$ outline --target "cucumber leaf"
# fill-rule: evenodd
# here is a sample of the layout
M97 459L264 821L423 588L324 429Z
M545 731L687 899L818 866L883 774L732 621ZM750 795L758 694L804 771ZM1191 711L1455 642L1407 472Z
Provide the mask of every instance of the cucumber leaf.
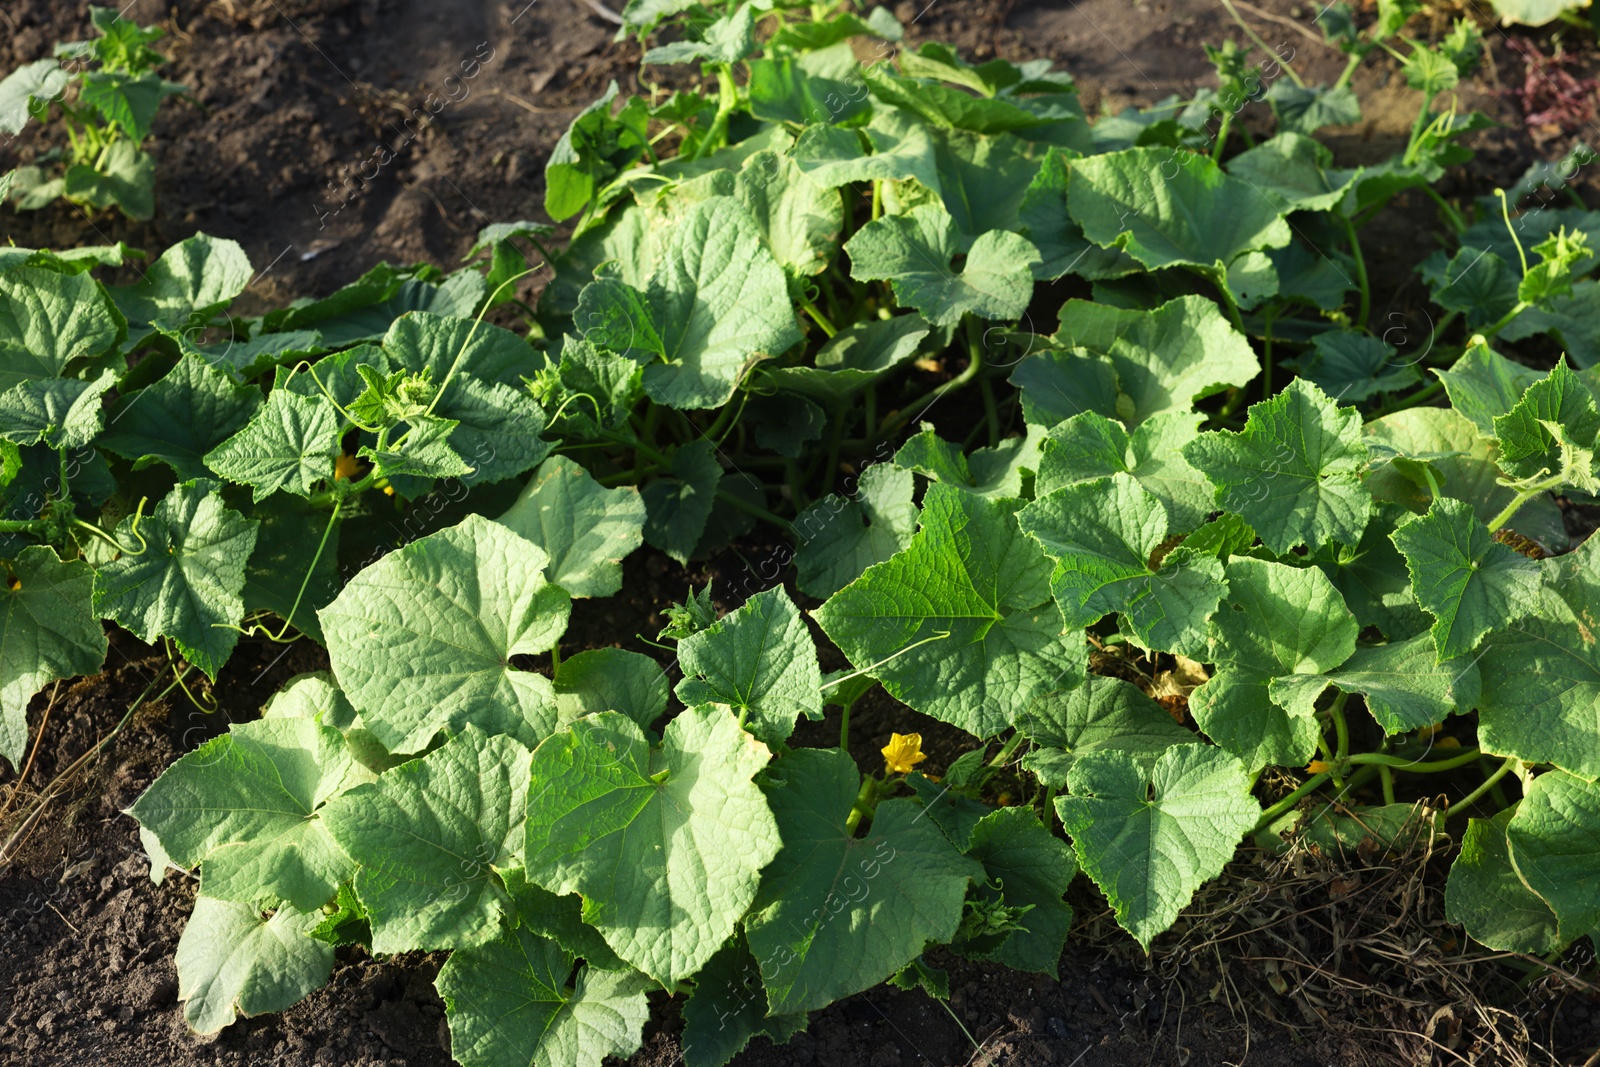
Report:
M910 544L916 528L917 510L913 501L915 486L913 473L889 463L876 463L861 473L853 498L835 494L813 503L797 517L794 524L798 545L795 557L798 589L813 597L830 597L860 576L868 568L891 558Z
M341 421L326 397L305 397L288 390L273 390L248 425L205 456L204 463L227 480L251 486L254 500L259 501L281 489L307 498L320 481L333 479L335 457L339 454Z
M285 1010L328 982L334 959L334 947L307 935L324 918L321 910L302 911L286 906L267 917L254 905L199 896L176 949L179 994L186 1023L199 1034L214 1034L233 1022L239 1014L247 1017Z
M136 469L161 461L171 467L181 480L211 476L203 458L247 424L263 403L260 390L250 385L235 383L227 374L196 355L185 355L165 377L139 390L119 396L107 412L105 431L97 443L111 452L133 461Z
M1516 810L1506 809L1491 819L1471 819L1463 836L1460 852L1451 867L1445 893L1446 918L1463 926L1470 937L1493 950L1547 955L1562 948L1556 915L1540 897L1525 885L1512 864L1506 829Z
M1467 713L1477 705L1482 683L1477 661L1466 657L1439 662L1430 636L1421 633L1409 639L1356 649L1338 670L1329 672L1327 679L1344 691L1363 694L1368 710L1389 735L1435 726L1453 712Z
M618 648L595 648L563 659L555 672L553 684L560 724L565 725L582 716L607 710L621 712L647 731L666 709L670 686L660 666L647 656Z
M1065 789L1067 774L1080 757L1094 752L1111 750L1126 753L1147 770L1168 747L1196 741L1196 735L1174 720L1167 711L1130 683L1116 678L1090 674L1082 686L1040 697L1019 716L1017 728L1038 746L1024 755L1021 766L1033 773L1049 788Z
M1593 891L1600 874L1600 856L1595 847L1596 832L1600 827L1600 785L1558 770L1536 776L1505 828L1512 866L1523 883L1543 900L1557 919L1558 940L1564 945L1600 928L1600 900Z
M511 506L497 521L540 547L549 556L545 577L575 597L605 597L616 593L622 586L621 561L641 544L646 509L637 489L631 486L605 489L578 464L565 456L552 456L542 464Z

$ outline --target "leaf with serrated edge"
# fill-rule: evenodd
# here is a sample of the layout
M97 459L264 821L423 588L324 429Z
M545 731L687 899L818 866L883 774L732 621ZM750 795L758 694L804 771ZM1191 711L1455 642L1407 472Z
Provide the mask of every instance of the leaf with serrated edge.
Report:
M87 274L64 274L41 268L22 266L0 274L0 393L26 380L56 378L74 357L99 355L118 339L118 324L98 284Z
M669 684L660 666L648 656L617 648L596 648L563 659L555 672L553 684L560 722L563 726L584 715L607 710L620 712L647 730L665 710L668 702Z
M536 544L550 557L545 576L575 597L604 597L616 593L622 586L621 561L641 544L645 507L636 487L603 488L582 466L564 456L553 456L542 464L511 506L497 521Z
M1118 473L1109 478L1067 486L1029 504L1017 516L1022 529L1037 540L1056 563L1051 578L1052 593L1070 629L1091 625L1111 611L1121 612L1147 647L1195 656L1205 653L1206 623L1226 589L1221 562L1211 556L1174 552L1158 570L1149 566L1152 553L1167 537L1168 519L1163 503L1126 474Z
M284 1010L327 983L334 959L334 947L306 936L324 918L321 910L299 911L286 906L267 919L255 906L199 896L174 955L185 1022L199 1034L215 1034L241 1014L247 1017Z
M1369 452L1361 437L1361 416L1352 408L1338 408L1316 385L1298 378L1281 393L1250 408L1244 432L1220 431L1202 434L1183 448L1184 457L1216 485L1216 506L1244 517L1271 550L1281 555L1302 544L1318 546L1330 540L1357 544L1371 512L1371 496L1359 480Z
M860 474L854 499L835 494L813 503L795 519L797 587L803 592L814 597L829 597L860 576L868 567L887 560L910 544L915 531L917 510L913 502L915 486L913 473L889 463L876 463Z
M1169 713L1128 681L1090 673L1083 685L1063 692L1049 694L1033 702L1018 718L1018 729L1038 746L1023 756L1023 765L1050 788L1065 788L1067 771L1085 754L1107 750L1123 751L1148 769L1166 748L1197 740L1196 735L1175 721Z
M650 1011L645 993L651 984L640 975L583 968L569 987L574 957L554 942L519 929L504 931L486 945L454 952L441 969L435 984L445 1004L450 1027L452 1056L464 1067L503 1067L508 1064L550 1064L565 1067L599 1067L608 1056L627 1057L637 1050Z
M166 463L183 479L209 476L202 457L245 425L263 402L259 389L232 381L226 374L193 354L184 356L166 376L151 385L118 398L106 413L106 428L98 442L106 450L134 461L136 470L157 461Z
M329 833L359 867L353 887L372 921L372 951L382 954L479 946L495 936L507 899L491 868L514 866L521 839L527 792L529 753L511 736L485 734L469 723L459 735L426 756L388 770L375 782L352 789L330 803L322 813Z
M147 544L141 555L124 555L101 566L95 574L94 609L148 642L161 635L172 639L190 662L214 679L237 643L243 610L242 592L247 560L253 550L259 524L225 507L216 482L200 479L178 484L136 528L134 516L125 517L116 530L123 545Z
M775 1046L784 1043L795 1033L806 1028L808 1018L805 1013L775 1016L767 1016L767 998L761 982L761 972L742 936L735 935L696 976L694 990L682 1008L684 1027L681 1043L686 1067L723 1067L756 1036L767 1036Z
M869 667L892 695L918 710L985 738L1001 732L1036 695L1073 685L1084 676L1086 654L1081 634L1066 630L1049 585L1051 564L1037 544L1018 528L1015 513L1020 501L992 501L938 482L927 488L919 531L907 549L870 569L813 613L827 634L858 669Z
M855 763L839 750L797 749L776 764L768 774L768 796L784 842L783 851L766 872L745 931L752 951L761 968L772 1015L814 1010L883 981L921 953L928 942L948 942L958 929L967 884L983 876L982 866L962 856L914 800L892 799L879 803L869 832L857 838L845 825L861 782Z
M24 548L10 564L10 581L0 581L0 756L11 762L13 770L20 768L27 742L27 708L34 694L50 681L98 672L104 660L108 645L103 627L91 609L93 570L83 561L62 562L51 547L36 545Z
M1497 542L1465 502L1446 498L1435 500L1426 514L1403 524L1390 536L1405 558L1414 593L1421 606L1435 616L1432 635L1440 662L1472 652L1484 635L1538 609L1540 574L1538 563Z
M339 883L355 872L352 862L329 835L325 805L344 791L372 777L354 759L339 731L310 719L278 716L239 724L173 763L127 812L158 840L169 860L187 869L201 864L204 896L268 906L281 899L304 911L318 908L332 898Z
M1249 779L1242 763L1216 748L1197 744L1176 746L1163 752L1149 774L1128 754L1106 751L1084 755L1068 774L1069 795L1056 798L1056 809L1073 842L1080 864L1111 901L1118 921L1147 951L1154 938L1169 927L1200 885L1219 874L1234 854L1240 838L1254 827L1261 810L1249 792Z
M106 372L95 382L73 379L52 379L19 383L0 397L0 438L19 445L29 445L42 440L49 447L57 450L82 448L90 443L101 430L102 422L101 396L115 383L115 374Z
M653 749L636 723L613 711L582 718L541 744L534 754L529 795L526 854L529 878L555 894L580 892L585 898L584 920L599 929L617 954L666 986L695 973L728 937L755 895L760 870L777 854L781 841L765 800L750 779L771 757L766 747L742 730L728 709L709 706L685 710L666 727L661 748Z
M1345 691L1363 694L1368 710L1387 733L1392 735L1436 725L1453 712L1466 713L1476 706L1482 685L1477 663L1471 656L1438 663L1431 638L1423 633L1412 638L1373 647L1358 648L1339 669L1328 673L1328 680Z
M1009 806L986 814L975 826L967 854L984 865L986 880L977 892L988 899L1001 900L1009 907L1031 906L1020 921L1024 929L1004 933L998 943L976 951L974 946L965 947L962 954L997 961L1015 969L1057 975L1057 967L1071 923L1073 910L1062 898L1078 868L1071 848L1047 829L1030 809Z
M718 622L678 642L678 661L684 677L674 692L686 706L713 703L729 706L751 733L770 746L780 745L788 739L800 714L813 719L823 718L821 675L814 642L800 614L782 587L760 592Z
M1237 756L1253 771L1270 764L1302 765L1316 745L1317 732L1312 706L1328 680L1322 674L1343 664L1353 652L1359 626L1326 576L1315 568L1302 569L1251 558L1235 558L1226 565L1228 591L1212 619L1212 660L1220 664L1217 674L1190 695L1190 708L1202 730L1225 749Z
M333 478L335 456L339 454L340 419L325 397L304 397L287 390L274 390L248 425L205 456L204 463L227 480L252 486L254 500L260 501L279 489L307 497L319 481Z
M513 733L526 743L535 744L554 730L557 716L550 683L543 676L511 667L512 656L547 651L564 631L571 605L566 593L543 578L547 557L537 546L490 520L471 515L456 526L414 541L357 574L332 603L319 612L334 675L373 733L391 752L417 752L426 747L440 729L458 729L469 721L488 731Z

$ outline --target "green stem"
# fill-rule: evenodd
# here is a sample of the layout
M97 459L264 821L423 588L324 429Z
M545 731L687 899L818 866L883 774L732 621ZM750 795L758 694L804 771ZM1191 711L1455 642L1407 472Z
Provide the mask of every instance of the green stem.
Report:
M1359 753L1345 757L1345 761L1352 765L1366 765L1385 766L1412 773L1438 773L1452 770L1477 760L1482 753L1475 747L1463 751L1460 755L1441 760L1424 762L1408 760L1401 757L1380 753Z
M1482 784L1459 801L1450 804L1451 815L1458 811L1466 811L1470 806L1496 787L1501 778L1516 768L1519 761L1516 757L1509 757Z
M854 702L853 701L849 704L844 706L841 718L839 748L842 752L848 752L848 736L851 710Z
M1000 442L1000 427L995 396L991 382L986 378L979 381L979 387L984 409L984 416L988 431L988 438L990 447L997 447Z
M717 64L716 74L719 90L717 109L711 127L696 147L691 159L698 159L720 146L719 141L726 141L729 120L738 100L738 90L728 63Z
M1259 831L1269 826L1285 813L1293 809L1298 802L1330 779L1332 773L1324 771L1314 775L1287 796L1264 810L1256 825L1255 830Z
M1224 309L1234 327L1241 336L1247 336L1239 309L1235 300L1227 285L1225 274L1220 277L1214 277L1213 282L1222 298Z
M1487 329L1480 331L1485 339L1490 339L1497 335L1500 331L1525 310L1532 306L1529 302L1519 301L1503 317Z
M1272 329L1274 318L1275 306L1264 315L1264 331L1262 363L1263 367L1263 399L1268 400L1273 396L1272 387L1273 372L1274 368L1272 346Z
M986 765L991 768L997 768L1005 765L1020 745L1026 741L1026 737L1020 731L1013 734L1002 747L995 757Z
M926 393L901 409L899 413L885 422L884 427L877 436L877 440L887 439L913 418L917 416L948 393L964 386L973 380L984 368L981 345L970 349L971 355L968 367L955 377Z
M1214 142L1211 157L1214 162L1220 162L1231 126L1233 115L1231 111L1225 111L1224 115Z
M853 836L863 817L871 815L875 811L878 781L874 776L868 775L864 780L847 820L846 827L847 833Z
M550 649L552 675L558 672L561 664L561 656L559 646L559 640Z
M1332 87L1336 90L1346 88L1358 67L1364 58L1364 53L1359 52L1349 56L1344 69Z
M1356 273L1356 279L1359 289L1359 298L1357 324L1364 329L1367 324L1370 312L1370 289L1368 275L1358 234L1352 221L1348 216L1340 215L1347 238L1350 244Z
M830 339L837 335L837 330L830 320L817 308L812 300L808 298L801 298L801 306L810 316Z
M1457 234L1464 232L1467 227L1467 222L1457 209L1446 200L1436 189L1428 185L1424 185L1420 187L1425 194L1434 200L1444 215L1448 223Z
M790 536L794 536L794 527L789 521L778 516L763 507L753 504L734 494L720 488L716 490L717 500L771 524Z
M1561 482L1560 476L1542 482L1523 490L1497 515L1487 525L1488 532L1494 533L1507 524L1520 508L1531 499L1559 486Z
M344 501L342 497L336 500L313 558L309 565L290 610L285 620L283 629L272 640L279 641L294 623L294 617L300 605L329 539L332 530L337 520Z
M1349 733L1347 721L1342 709L1349 695L1341 691L1330 708L1330 713L1334 723L1336 733L1337 743L1335 756L1336 760L1342 761L1347 758L1349 751Z
M1395 802L1395 797L1392 768L1385 765L1379 765L1379 773L1384 803L1392 806Z

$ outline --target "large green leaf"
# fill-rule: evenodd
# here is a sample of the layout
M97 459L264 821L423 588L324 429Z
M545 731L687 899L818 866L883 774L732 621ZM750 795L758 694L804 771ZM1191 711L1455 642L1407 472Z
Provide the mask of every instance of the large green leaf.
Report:
M810 1011L879 983L920 954L928 941L949 942L957 932L968 882L984 877L981 865L962 856L914 800L894 799L879 803L869 832L857 837L846 824L860 785L860 774L851 758L839 750L797 749L774 765L767 775L769 800L785 847L766 872L746 928L750 948L760 966L772 1015Z
M800 715L819 720L824 711L816 646L798 610L782 587L760 592L718 622L679 641L678 661L684 677L674 692L688 706L713 703L729 706L751 733L771 747L786 742Z
M699 544L716 501L716 493L723 476L723 470L716 456L716 445L706 437L677 448L672 454L669 477L657 478L645 487L641 494L646 514L642 530L643 539L682 563L687 563Z
M642 975L583 968L573 977L574 956L555 942L520 929L501 931L487 944L454 952L440 971L435 984L445 1003L451 1036L451 1055L465 1067L503 1067L508 1064L558 1064L564 1067L599 1067L608 1056L627 1057L637 1050L650 1011L645 995L650 984Z
M554 730L557 716L550 682L541 675L512 667L512 656L548 651L564 631L571 605L567 594L544 578L547 557L539 547L492 521L471 515L456 526L434 533L387 555L355 576L319 615L335 676L373 733L392 752L418 752L442 729L458 730L470 721L486 731L512 733L532 746Z
M1125 752L1103 751L1084 755L1068 774L1069 795L1056 798L1056 809L1072 839L1079 863L1112 902L1118 923L1148 949L1154 938L1169 927L1200 885L1218 875L1234 853L1240 838L1254 827L1261 810L1249 792L1250 781L1241 762L1213 747L1196 744L1167 748L1149 771Z
M281 489L307 498L319 482L333 479L335 457L339 454L341 420L326 397L303 397L289 390L274 390L248 425L205 456L204 463L223 478L251 486L256 502Z
M1140 271L1141 266L1124 252L1104 249L1085 238L1081 226L1071 218L1067 204L1071 171L1068 157L1060 148L1051 148L1025 191L1016 214L1024 236L1039 250L1042 259L1032 267L1036 278L1053 280L1069 272L1091 280L1122 277Z
M1047 350L1021 362L1011 379L1024 390L1024 408L1030 420L1051 425L1084 410L1095 410L1132 427L1157 414L1170 411L1190 412L1194 401L1232 387L1242 387L1259 373L1259 361L1246 338L1236 332L1213 301L1197 296L1180 296L1150 310L1123 309L1079 300L1068 301L1060 311L1060 327L1050 340L1061 348ZM1088 401L1082 382L1095 379L1091 363L1107 366L1116 384L1106 411L1100 403Z
M469 723L456 737L429 754L386 771L377 781L349 790L322 810L328 832L359 868L353 886L372 923L372 950L383 954L481 946L496 936L507 898L491 868L514 866L521 847L528 786L529 752L510 735L487 735Z
M1163 503L1126 473L1060 488L1028 504L1017 516L1021 528L1038 541L1056 564L1050 578L1052 593L1070 630L1093 624L1109 612L1121 612L1146 647L1204 657L1207 637L1206 623L1226 589L1222 564L1213 556L1177 549L1152 567L1153 552L1167 539L1168 519Z
M1140 424L1131 434L1119 422L1093 411L1083 412L1057 424L1043 440L1035 485L1036 499L1062 487L1126 472L1163 503L1168 515L1170 532L1186 533L1201 525L1213 507L1214 490L1209 481L1184 459L1181 449L1198 435L1202 414L1174 412L1154 416Z
M1074 161L1069 211L1089 239L1106 248L1119 248L1151 270L1173 266L1197 268L1220 284L1228 284L1229 267L1251 252L1288 245L1292 231L1272 200L1248 182L1229 176L1207 157L1151 147L1129 149ZM1275 280L1265 296L1277 290Z
M120 396L107 411L107 426L98 443L109 451L134 461L136 469L158 461L168 464L182 479L207 477L210 473L202 458L244 426L264 403L259 388L236 382L195 354L185 355L166 376L145 388Z
M213 739L173 763L127 812L140 822L142 832L155 836L170 861L186 869L201 865L204 896L270 907L281 899L306 912L320 907L333 897L338 884L354 873L354 865L329 834L327 803L371 776L354 759L340 732L311 718L277 716L231 726L229 733Z
M1318 739L1312 704L1327 684L1322 674L1343 664L1353 653L1359 626L1328 579L1320 570L1240 557L1227 563L1228 592L1213 618L1213 661L1220 665L1217 674L1190 695L1190 708L1200 726L1214 741L1244 761L1251 771L1270 764L1302 765L1309 756Z
M759 790L750 780L771 758L767 748L742 730L728 709L708 706L686 710L666 727L661 748L654 750L637 724L614 711L581 718L540 745L533 756L528 808L526 857L529 878L555 894L582 893L585 921L599 929L617 955L668 986L698 971L729 936L755 895L760 872L780 849L778 830Z
M1594 845L1600 829L1600 785L1558 770L1534 778L1505 829L1511 862L1522 882L1543 900L1557 918L1558 940L1564 944L1600 929L1600 896L1593 891L1600 876L1600 853Z
M1048 694L1034 701L1018 718L1017 728L1037 746L1023 757L1022 764L1050 788L1064 789L1068 772L1080 757L1095 752L1111 750L1126 753L1148 769L1166 748L1196 740L1195 734L1175 721L1169 713L1128 681L1090 673L1083 685L1065 691Z
M1252 405L1243 432L1220 431L1203 434L1182 449L1185 458L1216 485L1216 506L1241 516L1253 527L1270 550L1281 555L1300 545L1319 546L1332 539L1351 546L1358 543L1371 511L1371 496L1360 481L1370 451L1361 436L1361 417L1353 408L1340 408L1315 385L1298 378L1272 399Z
M1596 444L1600 437L1600 412L1594 395L1562 358L1545 378L1531 384L1510 411L1494 419L1495 434L1500 447L1500 465L1513 478L1528 479L1547 474L1567 474L1568 483L1591 493L1599 489L1593 467Z
M213 1034L233 1022L238 1015L253 1016L284 1010L327 983L334 960L334 947L306 936L324 917L320 910L299 911L291 907L280 908L269 918L253 905L199 896L174 954L185 1023L201 1034Z
M1495 541L1485 526L1473 515L1471 506L1462 501L1444 498L1435 500L1427 514L1404 523L1391 537L1404 555L1418 602L1436 618L1431 631L1440 662L1472 652L1484 635L1538 609L1540 578L1538 563Z
M1494 420L1512 409L1530 385L1539 380L1538 373L1495 352L1484 343L1469 346L1460 358L1446 371L1436 371L1455 410L1472 421L1480 433L1487 437L1495 436Z
M1485 638L1479 666L1483 681L1478 732L1484 750L1537 763L1548 762L1587 778L1600 778L1600 749L1593 741L1600 722L1600 657L1594 620L1600 616L1600 541L1592 537L1573 553L1545 563L1544 599L1538 611Z
M400 316L390 324L381 342L388 370L427 374L434 387L447 389L435 414L456 418L445 410L456 400L450 390L458 380L475 379L488 384L520 385L522 376L531 376L545 360L525 339L507 329L461 317L417 309Z
M147 335L154 324L178 328L205 322L228 305L249 283L254 273L240 245L229 239L197 234L168 248L135 285L109 288L110 295L131 326L135 340Z
M1325 211L1336 207L1345 197L1359 172L1354 170L1333 170L1333 152L1313 138L1297 132L1284 132L1229 160L1226 168L1232 176L1248 184L1263 198L1285 214L1294 211Z
M124 546L144 542L142 554L125 554L99 567L94 578L94 610L148 642L159 636L171 638L188 660L213 679L237 643L243 610L242 592L247 561L255 545L259 524L226 507L214 481L199 479L178 484L137 527L133 515L124 519L117 528L118 539Z
M790 155L758 151L746 160L737 177L734 193L750 210L764 236L768 250L789 275L797 277L819 274L825 270L837 252L843 225L843 201L840 193L810 180Z
M0 396L0 438L18 445L30 445L41 441L50 448L58 450L83 448L89 444L101 430L102 420L101 396L115 383L115 374L107 371L94 382L77 379L49 379L21 382Z
M1421 633L1411 638L1372 647L1358 648L1340 668L1328 674L1328 680L1343 690L1362 694L1371 715L1390 735L1433 726L1454 712L1466 713L1475 707L1481 690L1481 678L1476 660L1464 657L1439 663L1431 636Z
M727 401L751 362L780 355L800 340L782 269L763 243L763 235L747 207L733 197L716 196L697 203L675 222L658 267L643 293L609 278L585 288L576 317L591 341L622 353L633 347L660 357L644 367L643 388L658 404L691 409L716 407Z
M1032 264L1038 260L1038 251L1025 239L1009 231L991 230L976 238L959 273L950 270L950 261L957 251L955 222L947 211L937 205L921 205L902 215L886 216L867 223L844 245L851 258L851 277L859 281L890 280L900 305L917 309L933 325L953 325L965 314L996 320L1016 319L1026 310L1033 293Z
M119 324L99 285L87 274L65 274L24 265L0 274L0 393L24 381L57 377L73 358L99 355L118 340Z
M648 656L618 648L604 647L584 651L562 660L556 670L553 681L556 703L561 724L565 725L584 715L604 711L618 711L646 730L665 711L669 696L669 684L661 667Z
M27 742L26 710L34 694L51 681L99 671L109 646L102 626L92 609L93 570L83 561L62 562L51 547L34 545L23 549L9 565L9 577L0 588L0 755L20 769Z
M1524 884L1512 864L1506 829L1516 810L1507 808L1491 819L1471 819L1463 836L1461 850L1451 867L1445 895L1446 918L1463 926L1469 936L1493 950L1546 955L1562 948L1556 915L1542 899Z
M742 936L736 936L696 975L693 992L682 1008L684 1027L681 1043L686 1067L723 1067L756 1036L766 1036L775 1044L782 1044L807 1025L806 1013L775 1016L767 1015L767 999L761 981L761 971Z
M1003 731L1035 696L1076 683L1084 675L1085 651L1079 634L1067 631L1050 591L1050 563L1037 543L1020 531L1015 517L1020 501L992 501L938 482L927 489L919 531L908 548L870 569L814 612L823 629L857 667L869 668L891 694L918 710L985 738Z
M52 101L59 98L71 81L72 73L62 68L58 58L44 58L20 66L0 81L0 130L12 136L20 133L31 118L30 104L36 101Z
M843 328L817 352L814 367L791 367L768 369L766 376L782 388L810 396L825 404L836 404L847 400L865 387L912 358L930 331L928 323L918 313L911 312L886 319L873 319Z
M565 456L553 456L542 464L507 511L497 521L536 544L547 554L546 577L575 597L607 597L617 592L622 586L621 561L641 543L646 509L637 489L630 485L606 490L583 467Z

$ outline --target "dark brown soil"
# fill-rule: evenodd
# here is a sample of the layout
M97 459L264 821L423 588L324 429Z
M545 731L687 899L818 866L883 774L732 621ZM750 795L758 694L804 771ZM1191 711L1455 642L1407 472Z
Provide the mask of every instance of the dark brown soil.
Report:
M256 308L329 291L378 261L456 264L483 223L541 216L543 159L571 116L614 79L637 91L637 49L611 44L612 27L574 0L134 0L127 16L168 26L169 76L194 88L199 106L169 102L157 123L158 217L145 225L59 206L29 215L0 214L0 236L26 246L59 247L123 239L154 252L198 230L241 241L259 272L246 298ZM120 813L169 762L235 720L250 718L285 678L326 665L317 648L245 639L216 686L197 687L196 698L221 705L208 715L184 698L144 706L55 804L0 880L0 1064L124 1067L271 1064L429 1065L450 1063L442 1006L431 988L439 957L376 960L342 949L331 985L284 1014L239 1022L209 1041L189 1034L177 1006L173 951L193 898L193 882L177 876L154 886L133 822ZM1399 971L1319 927L1295 934L1368 995L1275 996L1269 949L1179 954L1169 938L1149 961L1108 923L1104 903L1080 881L1073 894L1081 923L1055 980L951 961L954 1016L924 996L881 987L814 1014L810 1030L779 1050L758 1039L741 1064L888 1067L924 1063L990 1065L1500 1063L1468 1009L1419 968ZM970 57L1047 55L1077 74L1090 108L1146 104L1212 83L1200 45L1241 36L1214 0L902 0L894 9L917 37L953 41ZM632 557L621 596L578 606L563 651L617 644L649 654L662 609L708 579L725 608L767 584L754 576L776 546L747 541L691 573L655 553ZM108 734L165 662L156 652L118 634L106 675L62 686L18 805ZM1447 196L1511 183L1532 158L1558 159L1575 136L1600 144L1600 128L1527 129L1498 86L1522 83L1524 61L1492 31L1489 73L1462 100L1509 124L1480 136L1480 160L1445 187ZM1375 275L1373 322L1426 331L1413 264L1434 244L1433 209L1422 198L1404 199L1364 234ZM1537 981L1526 996L1491 968L1484 992L1525 1020L1528 1063L1580 1064L1600 1042L1600 1005ZM1416 103L1392 70L1358 78L1366 123L1332 142L1343 163L1383 157L1402 142ZM84 7L55 0L5 0L0 70L8 70L86 32ZM876 692L855 709L851 750L867 765L892 731L921 730L937 773L959 752L963 737ZM1288 44L1308 81L1332 80L1342 58L1282 23L1249 16L1270 45ZM679 1062L677 1007L663 1001L636 1067L671 1067ZM404 146L418 109L470 60L480 62L468 93ZM1257 892L1275 861L1249 851L1206 901ZM0 151L0 170L30 158L48 142L36 129ZM1382 884L1357 856L1355 873L1329 874L1315 885ZM1434 871L1406 907L1438 909L1441 880ZM382 143L395 157L364 182L352 178ZM827 743L837 724L802 724L801 743ZM1309 10L1273 0L1257 7L1303 21ZM38 732L49 694L35 700L30 727Z

